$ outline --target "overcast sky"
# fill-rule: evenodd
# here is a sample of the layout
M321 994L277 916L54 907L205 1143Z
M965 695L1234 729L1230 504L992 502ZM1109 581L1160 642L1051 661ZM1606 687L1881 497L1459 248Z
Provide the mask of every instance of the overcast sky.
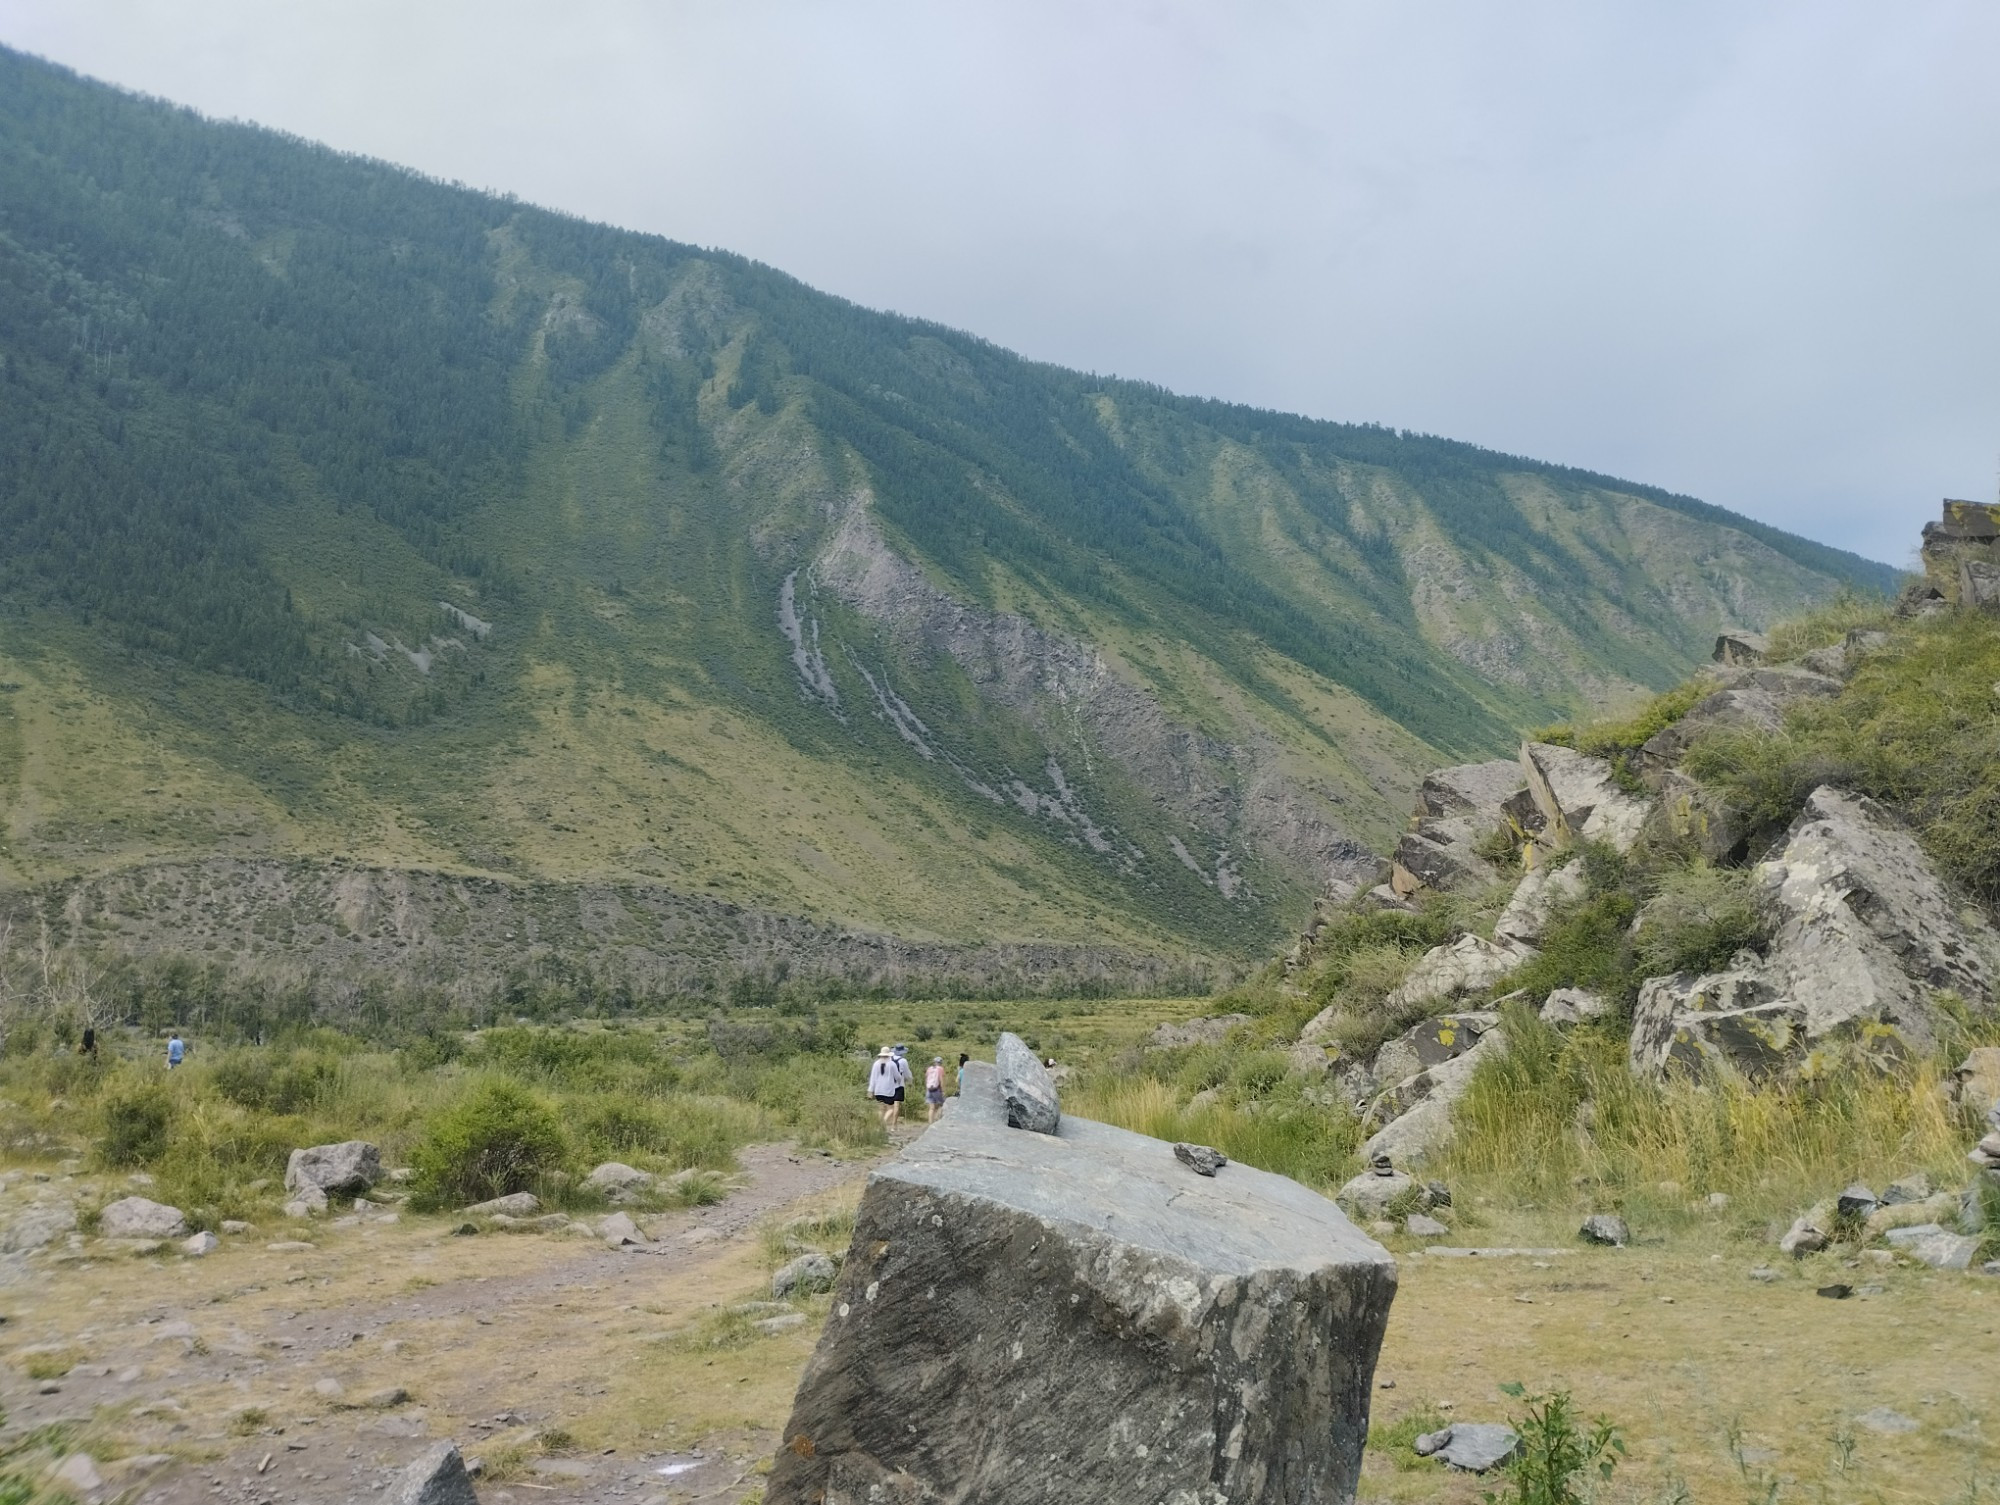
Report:
M0 39L111 81L588 216L753 256L849 298L966 328L1035 357L1314 415L1422 430L1665 485L1900 565L1943 494L1993 500L2000 471L2000 7L1990 0L1845 3L1397 0L1289 5L1241 0L862 0L841 4L748 0L0 0Z

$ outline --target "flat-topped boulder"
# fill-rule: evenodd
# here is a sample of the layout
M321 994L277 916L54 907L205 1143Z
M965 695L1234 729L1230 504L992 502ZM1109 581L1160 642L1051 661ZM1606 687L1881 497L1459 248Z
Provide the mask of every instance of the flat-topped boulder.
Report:
M1287 1179L1230 1162L1208 1177L1179 1162L1171 1144L1065 1114L1053 1134L1011 1128L993 1068L974 1064L943 1119L869 1179L825 1330L801 1381L765 1498L774 1505L896 1505L948 1500L965 1505L1072 1505L1078 1501L1286 1502L1292 1505L1352 1500L1365 1439L1371 1380L1397 1277L1393 1260L1326 1199Z

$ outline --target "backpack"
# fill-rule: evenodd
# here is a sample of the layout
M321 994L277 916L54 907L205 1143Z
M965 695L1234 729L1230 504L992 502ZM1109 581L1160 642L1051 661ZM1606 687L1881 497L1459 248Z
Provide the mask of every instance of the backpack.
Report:
M925 1083L927 1091L931 1090L942 1091L944 1084L944 1071L942 1065L934 1064L927 1068Z

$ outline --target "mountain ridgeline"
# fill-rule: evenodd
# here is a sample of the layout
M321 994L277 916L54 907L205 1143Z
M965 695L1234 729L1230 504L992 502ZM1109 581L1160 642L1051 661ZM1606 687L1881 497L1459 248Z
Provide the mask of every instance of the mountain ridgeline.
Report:
M199 913L94 910L107 875L176 864L175 892L203 891L282 958L284 925L257 918L258 865L308 862L626 891L646 889L929 942L1106 944L1149 956L1250 956L1268 948L1331 877L1362 874L1395 836L1422 768L1505 750L1523 727L1675 684L1723 627L1755 628L1843 588L1886 589L1888 569L1659 490L1390 429L1310 421L1031 363L964 333L860 308L739 257L586 223L112 90L16 53L0 55L0 881L85 931L141 950L203 935ZM592 966L674 944L616 921L594 928ZM403 924L450 936L445 901L370 921L391 949Z

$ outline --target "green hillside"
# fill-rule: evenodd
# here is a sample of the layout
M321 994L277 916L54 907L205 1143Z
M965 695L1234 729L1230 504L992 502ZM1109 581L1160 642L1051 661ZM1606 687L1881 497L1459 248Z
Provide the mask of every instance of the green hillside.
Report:
M1888 569L1658 490L1413 434L1264 413L1031 363L963 333L857 308L741 258L593 225L121 93L0 50L0 882L19 890L158 861L319 858L536 880L634 883L909 937L1100 942L1163 954L1255 954L1297 920L1313 892L1389 842L1424 766L1502 750L1520 728L1675 684L1723 626L1757 627L1845 586L1886 587Z

